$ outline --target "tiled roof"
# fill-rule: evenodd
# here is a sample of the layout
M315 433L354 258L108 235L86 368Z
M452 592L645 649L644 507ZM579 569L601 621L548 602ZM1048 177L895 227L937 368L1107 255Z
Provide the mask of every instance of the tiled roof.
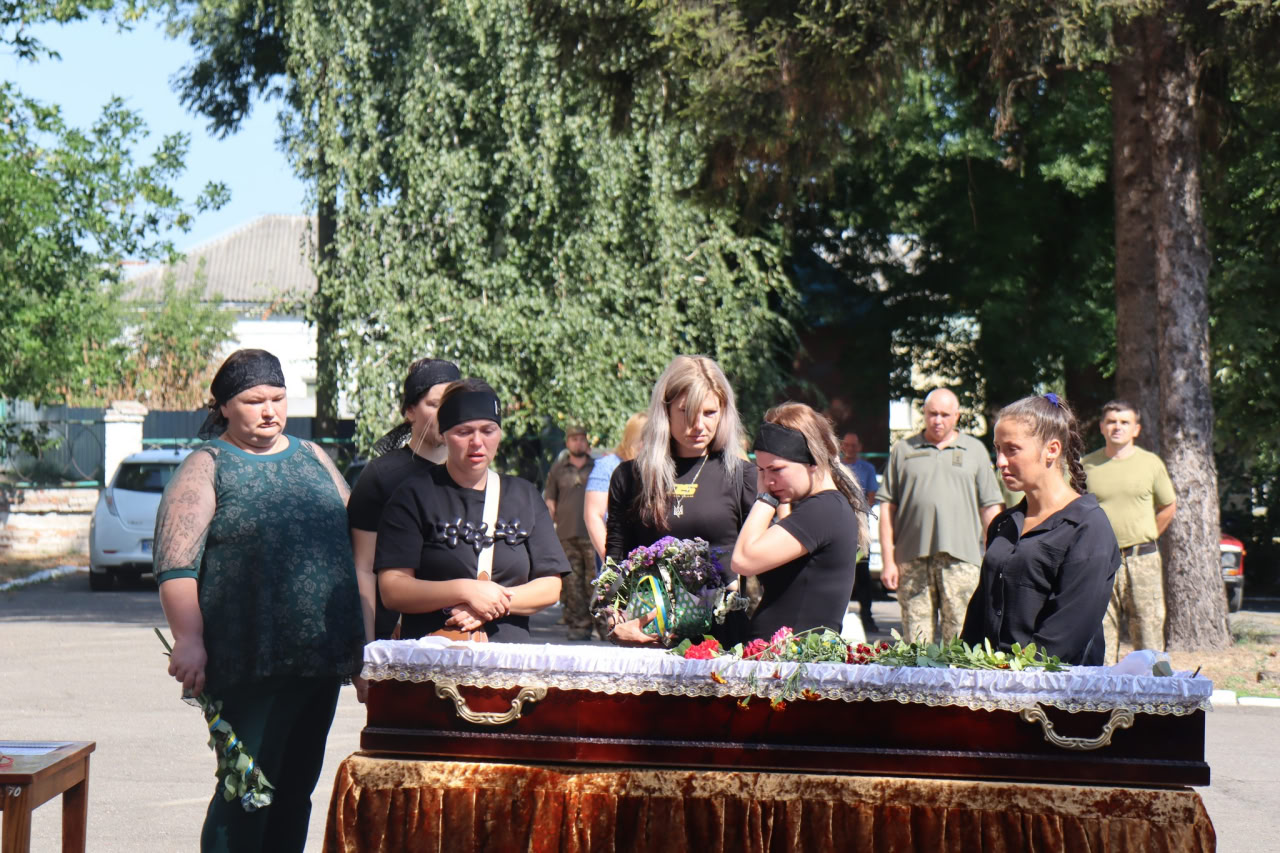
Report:
M151 301L159 297L165 275L171 268L180 288L191 287L199 263L203 258L207 296L219 295L227 302L241 304L269 304L281 299L309 296L316 291L316 280L308 259L310 241L314 240L314 218L297 215L268 215L189 251L184 259L172 268L160 265L146 268L128 280L127 301Z

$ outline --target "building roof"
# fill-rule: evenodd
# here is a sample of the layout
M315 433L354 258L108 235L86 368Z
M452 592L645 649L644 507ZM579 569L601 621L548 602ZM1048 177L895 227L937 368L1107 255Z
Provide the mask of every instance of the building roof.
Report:
M308 258L309 242L314 239L314 218L300 215L268 215L191 250L182 261L172 267L161 265L150 266L129 279L127 301L153 301L161 295L165 275L172 270L179 288L190 288L194 283L199 263L204 260L205 294L208 299L217 296L232 304L269 304L279 301L310 296L316 289L316 279Z

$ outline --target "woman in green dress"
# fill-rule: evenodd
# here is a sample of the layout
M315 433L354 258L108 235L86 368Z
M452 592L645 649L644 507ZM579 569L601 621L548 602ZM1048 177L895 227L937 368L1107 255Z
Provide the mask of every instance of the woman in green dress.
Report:
M313 444L284 434L286 401L283 375L277 358L262 350L239 350L227 358L212 382L211 413L200 436L209 440L185 460L166 489L157 518L154 564L162 605L175 641L168 671L193 695L203 691L223 702L222 713L275 789L272 805L252 812L214 792L201 837L202 851L303 851L312 800L343 678L358 676L364 643L372 638L372 601L363 613L346 521L347 485L325 453Z

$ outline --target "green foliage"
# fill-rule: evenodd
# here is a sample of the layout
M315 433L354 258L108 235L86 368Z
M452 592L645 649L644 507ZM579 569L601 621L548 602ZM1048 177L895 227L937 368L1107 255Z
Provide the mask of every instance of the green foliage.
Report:
M160 236L170 228L189 228L191 212L169 187L181 170L188 142L182 134L164 138L148 162L136 163L132 152L147 135L141 118L115 99L105 107L99 120L87 132L66 126L57 108L38 104L6 84L0 86L0 193L0 302L0 396L32 398L38 402L69 397L111 378L115 354L91 344L117 339L121 328L119 264L123 258L172 258L172 245ZM202 210L220 203L226 191L212 184L194 205Z
M1031 643L1024 647L1017 643L1012 644L1009 653L994 649L988 639L981 644L971 646L957 637L940 643L906 642L893 630L894 644L883 643L873 650L867 662L878 665L968 669L1011 670L1041 669L1047 672L1057 672L1068 668L1060 659Z
M741 227L731 214L706 210L684 197L697 178L701 159L684 129L663 119L656 90L637 94L638 133L616 138L580 82L557 67L552 50L535 38L523 3L350 3L340 8L298 2L289 11L290 67L303 107L290 134L299 167L321 179L316 195L338 199L334 258L320 271L337 283L332 305L340 319L342 358L360 391L360 437L366 444L390 423L404 365L423 354L449 358L494 385L509 408L503 426L513 438L573 419L611 440L630 413L644 406L655 377L674 353L703 352L719 358L750 410L762 410L781 381L790 332L783 314L794 301L776 242Z

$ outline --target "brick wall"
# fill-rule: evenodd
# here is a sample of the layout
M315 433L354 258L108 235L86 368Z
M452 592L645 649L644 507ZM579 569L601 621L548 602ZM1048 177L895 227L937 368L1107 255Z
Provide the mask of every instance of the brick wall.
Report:
M18 558L53 556L70 553L87 554L90 522L99 494L98 489L18 489L0 495L0 556Z

